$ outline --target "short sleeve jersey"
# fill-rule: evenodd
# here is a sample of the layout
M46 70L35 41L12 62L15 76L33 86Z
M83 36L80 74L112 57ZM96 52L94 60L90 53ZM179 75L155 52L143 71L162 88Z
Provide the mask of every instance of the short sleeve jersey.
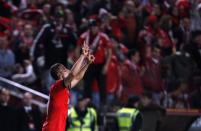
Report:
M70 96L69 89L64 86L63 80L58 80L60 81L56 81L55 84L53 84L50 90L50 98L48 107L48 111L46 119L46 121L44 122L42 131L63 131L65 130L67 117L68 112L69 94Z

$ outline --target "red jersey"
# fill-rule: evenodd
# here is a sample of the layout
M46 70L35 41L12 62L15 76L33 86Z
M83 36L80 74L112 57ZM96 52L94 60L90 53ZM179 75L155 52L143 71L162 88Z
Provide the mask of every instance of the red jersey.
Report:
M51 89L50 90L50 98L48 107L48 111L47 115L46 120L43 125L42 131L65 131L66 125L66 123L68 111L69 95L70 95L69 90L69 89L64 86L63 81L64 80L58 80L60 81L56 81L56 83L52 85Z
M162 79L160 60L152 57L150 58L145 58L144 67L145 65L145 71L142 77L142 79L144 87L150 90L158 92L163 90L163 81Z
M122 67L122 83L124 90L123 88L122 97L122 101L127 102L128 98L133 95L137 95L139 96L143 93L144 89L142 84L142 80L140 74L140 67L136 64L132 63L130 60L126 60L124 63L124 65Z

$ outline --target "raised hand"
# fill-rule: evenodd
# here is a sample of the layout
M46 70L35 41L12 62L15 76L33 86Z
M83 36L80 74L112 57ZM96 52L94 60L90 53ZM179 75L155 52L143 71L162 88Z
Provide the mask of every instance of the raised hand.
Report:
M89 48L88 44L86 44L85 40L82 47L82 50L83 56L84 54L87 58L89 54Z
M95 59L94 55L89 54L88 57L89 62L92 63L93 63Z

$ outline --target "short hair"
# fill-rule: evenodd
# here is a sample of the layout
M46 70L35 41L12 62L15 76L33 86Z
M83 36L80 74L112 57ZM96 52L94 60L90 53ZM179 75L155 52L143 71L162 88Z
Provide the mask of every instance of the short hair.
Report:
M53 78L53 79L58 80L59 78L58 73L62 71L60 70L65 70L66 69L64 65L60 63L57 63L53 65L50 67L50 73Z

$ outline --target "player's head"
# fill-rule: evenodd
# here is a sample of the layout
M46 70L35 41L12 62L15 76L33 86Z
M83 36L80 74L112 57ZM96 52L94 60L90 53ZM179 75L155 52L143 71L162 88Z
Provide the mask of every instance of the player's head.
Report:
M66 75L68 75L70 71L62 64L58 63L57 63L53 65L52 65L50 69L50 73L53 79L54 78L56 80L63 79L64 78L68 76Z

